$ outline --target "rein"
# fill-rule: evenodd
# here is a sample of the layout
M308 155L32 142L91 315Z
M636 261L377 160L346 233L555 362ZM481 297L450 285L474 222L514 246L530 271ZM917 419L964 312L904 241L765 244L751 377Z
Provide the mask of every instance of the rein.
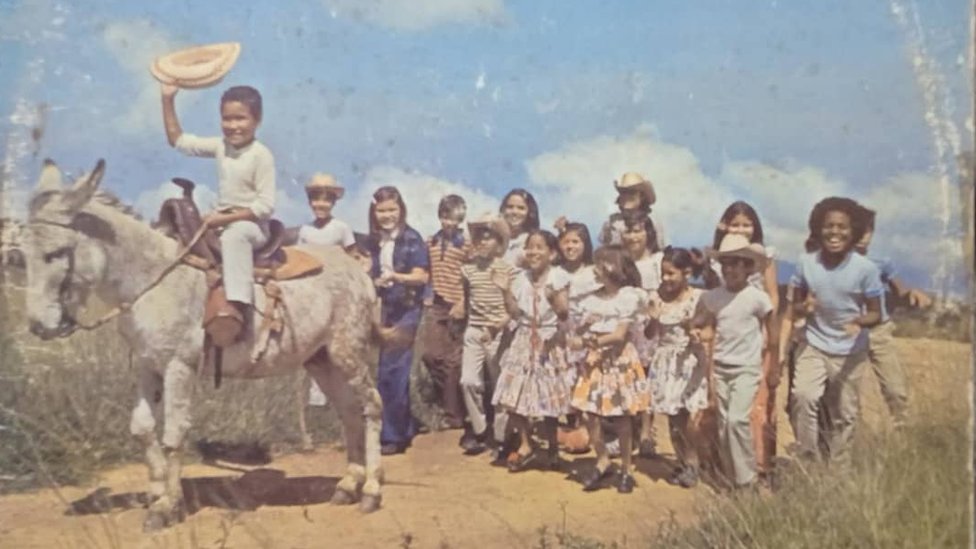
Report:
M201 225L188 243L181 248L176 257L150 284L137 294L131 302L123 302L106 313L92 323L80 323L76 321L70 331L61 335L60 338L69 336L79 329L89 331L96 329L127 311L154 288L181 263L194 246L202 237L209 228L205 225ZM70 228L71 226L47 221L38 221L38 222L52 225Z

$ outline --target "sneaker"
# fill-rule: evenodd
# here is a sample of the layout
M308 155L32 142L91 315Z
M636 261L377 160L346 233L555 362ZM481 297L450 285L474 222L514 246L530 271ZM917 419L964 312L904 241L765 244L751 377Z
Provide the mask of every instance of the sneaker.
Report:
M677 484L684 488L691 488L697 485L699 481L699 477L697 468L689 466L684 468L677 478Z

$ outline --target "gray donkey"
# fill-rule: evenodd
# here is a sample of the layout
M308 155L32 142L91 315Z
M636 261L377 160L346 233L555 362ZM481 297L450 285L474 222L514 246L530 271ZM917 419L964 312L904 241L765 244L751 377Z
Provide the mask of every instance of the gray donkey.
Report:
M201 374L203 339L201 322L207 288L204 273L181 264L160 279L179 259L180 245L142 221L112 195L98 189L106 165L100 160L93 171L64 188L61 171L47 160L32 199L23 237L28 283L28 313L31 332L44 339L68 336L80 327L74 315L91 294L119 308L118 329L131 348L140 373L139 392L131 421L131 432L143 442L149 471L151 505L144 526L148 530L163 528L184 518L185 510L180 482L182 449L191 423L193 385ZM250 355L261 322L258 315L242 341L223 350L223 376L253 378L285 374L304 366L336 406L344 426L349 465L333 496L333 503L351 503L359 499L362 512L375 511L381 503L380 429L382 402L367 367L376 294L373 285L358 263L337 249L305 249L323 259L326 267L316 275L279 283L285 308L283 332L271 340L263 356L253 363ZM255 310L264 310L264 292L256 290Z

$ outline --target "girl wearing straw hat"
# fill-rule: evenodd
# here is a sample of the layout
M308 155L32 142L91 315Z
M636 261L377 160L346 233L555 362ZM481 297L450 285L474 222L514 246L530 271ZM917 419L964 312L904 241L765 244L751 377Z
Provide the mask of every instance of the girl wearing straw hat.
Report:
M612 214L602 227L599 236L599 243L603 245L620 244L622 235L625 229L622 216L627 212L635 212L650 219L651 207L656 203L656 194L652 182L637 172L627 172L618 180L613 182L618 195L616 201L619 211ZM658 249L662 249L667 245L662 224L657 220L651 220L657 239L656 245Z

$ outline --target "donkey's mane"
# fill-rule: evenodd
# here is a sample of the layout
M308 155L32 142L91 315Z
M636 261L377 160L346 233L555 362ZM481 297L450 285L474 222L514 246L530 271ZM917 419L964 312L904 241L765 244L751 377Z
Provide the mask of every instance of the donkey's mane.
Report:
M92 198L92 200L109 207L134 219L140 221L144 221L141 215L131 206L125 203L116 195L109 190L99 189Z

